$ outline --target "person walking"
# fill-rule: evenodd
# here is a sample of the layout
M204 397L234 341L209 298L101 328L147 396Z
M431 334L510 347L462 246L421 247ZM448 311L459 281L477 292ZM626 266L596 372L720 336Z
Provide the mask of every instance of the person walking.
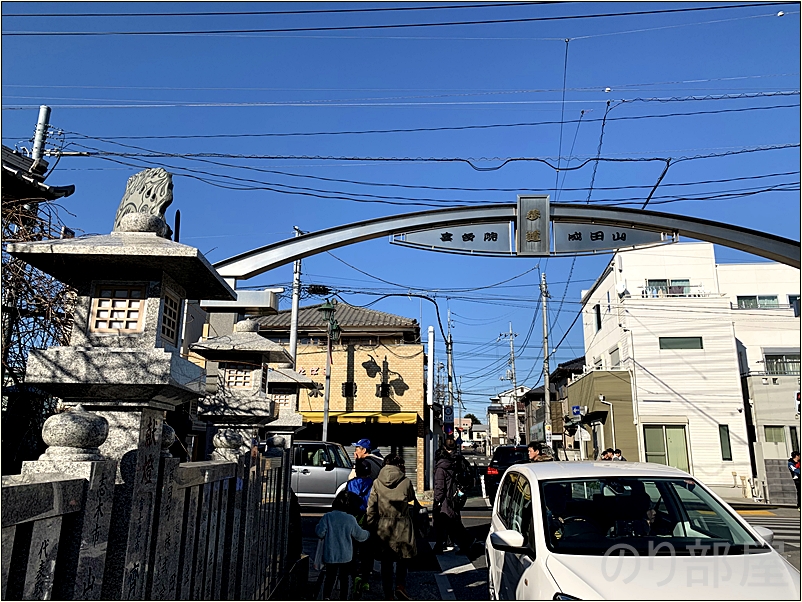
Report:
M527 449L529 461L533 463L536 462L553 461L553 457L548 454L544 454L541 445L538 443L530 441L527 446Z
M788 468L791 474L797 493L797 508L800 509L800 452L796 450L791 452L791 456L788 462Z
M370 476L370 463L364 459L357 459L354 469L357 475L346 483L346 490L352 493L360 499L359 512L356 517L359 525L364 528L367 524L366 515L369 497L374 481ZM372 549L376 546L370 541L356 544L353 573L355 577L354 582L354 596L358 597L364 592L369 591L369 582L373 564L373 558Z
M367 508L367 524L375 533L379 544L382 582L385 599L410 600L406 590L407 562L417 554L417 548L411 511L416 500L415 493L410 480L405 476L403 459L397 454L390 454L384 461L384 465L374 483L369 496Z
M318 523L315 530L317 537L321 539L323 544L322 560L325 567L325 578L323 586L323 600L330 600L336 578L340 577L340 600L347 600L349 566L353 558L353 541L364 542L369 538L369 532L358 525L356 519L348 513L350 492L342 491L335 499L332 505L332 511L325 514Z
M459 546L461 553L471 556L474 540L467 532L462 522L460 512L464 501L459 499L460 495L464 496L458 481L458 472L464 469L461 463L466 462L456 448L456 442L453 437L445 438L443 447L437 451L435 458L436 462L434 480L434 522L436 534L435 554L443 554L446 541L449 536Z
M370 468L370 478L375 481L383 465L384 460L378 450L371 450L371 440L364 438L352 444L354 447L354 461L363 460L367 462ZM349 474L349 480L356 477L355 469Z

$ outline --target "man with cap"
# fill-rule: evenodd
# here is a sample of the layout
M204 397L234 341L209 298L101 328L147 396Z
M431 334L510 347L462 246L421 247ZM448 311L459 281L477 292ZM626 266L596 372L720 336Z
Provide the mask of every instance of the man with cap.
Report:
M383 459L377 449L371 452L371 440L364 438L353 444L354 448L354 460L363 460L369 466L371 479L376 480L383 464ZM348 477L353 479L356 475L355 470L352 470L352 474Z

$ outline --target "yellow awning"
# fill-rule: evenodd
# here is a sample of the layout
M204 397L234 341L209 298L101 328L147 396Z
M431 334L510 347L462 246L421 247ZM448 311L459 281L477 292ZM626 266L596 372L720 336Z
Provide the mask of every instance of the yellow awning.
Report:
M378 422L381 415L381 412L357 412L353 413L347 413L340 415L337 419L338 423L345 424L373 422Z
M323 422L323 418L324 412L310 411L312 412L301 412L304 422L321 423ZM336 421L338 416L344 414L344 412L335 412L329 411L329 421Z
M417 413L413 412L399 412L397 413L386 413L381 415L377 421L381 424L416 424L418 417Z
M392 413L370 412L352 412L348 413L340 411L329 412L329 421L335 421L341 424L377 423L382 424L416 424L418 419L418 414L415 412L400 412ZM304 422L323 423L323 412L315 411L301 412Z

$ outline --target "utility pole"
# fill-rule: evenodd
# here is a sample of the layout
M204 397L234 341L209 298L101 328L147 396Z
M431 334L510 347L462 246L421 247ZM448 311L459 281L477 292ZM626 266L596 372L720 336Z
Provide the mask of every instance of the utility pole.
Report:
M461 395L462 391L461 383L463 378L460 375L459 380L459 385L457 391L458 399L457 397L458 402L459 418L460 438L461 440L461 435L463 431L463 426L462 422L463 416L463 407Z
M448 311L448 332L446 344L447 362L447 382L448 394L447 403L451 408L452 422L453 420L454 395L453 386L453 357L451 328L450 309Z
M289 353L293 360L293 369L297 368L297 343L299 306L301 283L301 260L297 259L294 263L291 315L291 323L289 347ZM296 226L294 226L295 238L300 236L304 233Z
M513 441L516 446L520 441L520 431L518 413L518 404L517 385L515 368L514 339L517 335L513 331L511 321L509 333L501 333L499 337L509 337L510 341L510 359L509 361L511 369L508 377L502 377L502 380L511 380L512 384L512 389L513 407L515 430Z
M427 398L429 409L429 463L429 489L433 491L434 487L434 395L434 380L435 376L434 363L434 327L429 325L428 330L428 358L427 356L428 368Z
M543 322L543 348L544 357L543 361L544 381L544 406L545 412L544 427L544 435L547 439L546 443L551 447L553 442L549 440L551 429L551 422L549 370L548 329L548 318L547 303L548 293L546 281L546 274L542 272L541 285L542 308ZM545 428L548 424L549 429Z

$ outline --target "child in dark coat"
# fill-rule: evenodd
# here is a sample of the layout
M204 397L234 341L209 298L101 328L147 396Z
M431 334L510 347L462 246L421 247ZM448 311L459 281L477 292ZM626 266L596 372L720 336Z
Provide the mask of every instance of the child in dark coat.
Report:
M364 527L368 500L374 482L371 476L371 468L367 461L359 458L355 464L356 477L347 482L346 491L352 493L360 499L359 511L356 515L359 525ZM356 545L355 569L354 592L356 598L369 589L369 580L373 565L372 543L368 541Z

